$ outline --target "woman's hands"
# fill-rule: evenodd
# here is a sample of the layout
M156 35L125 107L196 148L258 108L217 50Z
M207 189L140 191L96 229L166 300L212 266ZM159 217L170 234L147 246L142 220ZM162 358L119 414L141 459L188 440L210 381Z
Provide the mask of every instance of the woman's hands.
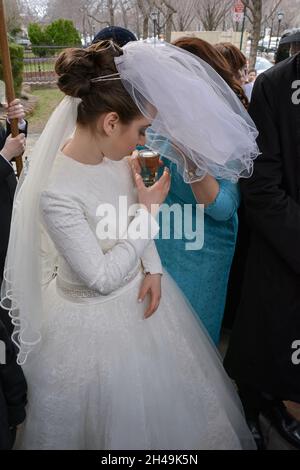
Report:
M160 205L163 203L167 196L170 189L171 179L168 168L165 168L163 175L153 186L147 188L144 184L141 174L141 168L138 159L138 152L134 152L129 162L133 175L134 180L137 188L139 203L145 206L152 215L156 215ZM139 303L143 302L149 293L150 298L148 307L145 312L144 318L146 319L150 318L156 311L158 309L161 297L161 274L153 274L147 273L141 286L138 299ZM160 160L160 166L163 166L163 162Z
M138 200L141 205L145 206L148 211L154 216L158 213L159 207L165 200L167 196L170 189L171 181L170 173L168 168L165 168L162 176L154 185L150 187L146 187L140 174L141 173L141 169L137 158L131 158L129 161L132 170L134 181L136 185L138 193Z
M150 318L156 311L158 309L161 297L161 274L147 274L144 279L139 294L139 298L138 300L141 304L145 299L148 293L150 297L149 305L145 312L145 319Z

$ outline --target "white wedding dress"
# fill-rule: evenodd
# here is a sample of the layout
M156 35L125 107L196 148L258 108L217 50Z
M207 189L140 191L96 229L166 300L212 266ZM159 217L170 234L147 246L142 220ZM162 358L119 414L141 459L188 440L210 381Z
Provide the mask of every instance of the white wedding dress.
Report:
M147 450L200 449L254 449L255 445L244 420L240 403L233 386L224 371L218 354L181 292L166 272L162 278L162 298L157 312L148 320L143 319L147 303L138 303L139 290L144 276L143 272L162 273L161 263L153 240L113 239L100 241L95 232L99 218L95 214L100 203L110 203L118 209L119 196L128 196L128 205L138 202L127 160L115 162L106 158L97 166L81 164L59 152L48 187L41 195L41 208L44 225L58 252L58 275L46 286L42 296L46 319L43 326L41 343L29 356L24 368L28 384L28 398L27 419L19 434L17 449L143 449ZM146 228L151 223L151 216L143 209L136 216ZM132 217L127 219L130 228Z

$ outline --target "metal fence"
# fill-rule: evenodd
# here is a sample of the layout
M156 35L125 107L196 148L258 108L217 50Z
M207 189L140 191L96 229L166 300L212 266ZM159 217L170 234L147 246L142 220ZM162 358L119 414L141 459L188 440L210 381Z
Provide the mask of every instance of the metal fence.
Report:
M41 84L44 85L56 84L57 79L54 68L55 68L55 62L61 52L69 46L46 46L34 46L24 49L24 58L23 81L24 84L37 85Z

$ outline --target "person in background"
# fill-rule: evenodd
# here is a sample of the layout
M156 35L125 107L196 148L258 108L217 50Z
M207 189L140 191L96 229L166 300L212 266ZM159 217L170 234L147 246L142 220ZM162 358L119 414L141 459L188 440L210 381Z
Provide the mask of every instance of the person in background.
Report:
M239 224L235 252L232 264L229 278L223 326L229 330L232 328L236 315L236 313L240 300L241 291L240 286L243 279L248 252L249 244L249 228L245 218L245 211L243 201L242 199L238 212ZM223 56L226 60L232 72L243 88L243 89L246 94L245 87L248 77L246 73L247 67L247 60L243 53L235 46L230 43L219 43L214 46ZM248 93L247 100L247 107L249 104Z
M285 44L289 45L289 55L292 56L300 52L300 30L296 32L289 35L288 35L280 41L280 45L284 45Z
M10 450L13 446L16 436L17 428L25 419L26 414L25 409L27 401L27 387L25 378L21 368L16 362L16 352L13 344L4 325L0 319L0 345L6 346L0 348L0 450Z
M237 209L240 202L240 198L238 185L225 180L218 180L207 174L202 181L190 185L185 183L175 164L163 157L164 164L169 167L172 175L171 189L166 202L170 206L178 203L183 209L185 204L192 204L192 225L194 228L197 215L196 203L205 205L204 224L204 246L199 250L186 252L185 247L188 238L164 240L160 239L156 241L163 264L183 291L214 342L217 346L220 339L220 333L226 297L228 278L235 247L238 226ZM173 44L199 57L210 65L223 78L244 104L248 104L242 88L223 57L213 46L199 38L187 38L183 37Z
M278 49L276 54L275 61L276 64L297 53L300 51L300 29L294 29L286 32L282 37L279 43Z
M16 99L7 106L7 115L6 126L0 125L0 218L1 222L0 235L0 284L2 284L4 267L9 237L13 200L17 182L14 169L11 163L14 157L21 155L25 150L27 130L27 123L24 119L25 115L24 109L19 99ZM0 307L0 318L10 333L12 332L12 325L7 312ZM16 138L11 136L10 120L16 118L19 120L19 127L20 133Z
M248 83L254 83L257 77L257 73L256 69L249 69L248 74Z
M228 42L224 42L222 43L218 43L214 46L217 51L221 53L228 63L236 79L243 87L248 81L247 60L244 54L237 47L232 44Z
M256 80L249 112L257 127L259 134L257 141L261 152L254 165L254 172L252 178L240 181L246 212L247 220L251 229L249 252L243 283L240 278L241 299L224 364L227 371L237 384L250 427L263 443L263 437L259 428L259 416L262 412L284 439L300 450L300 382L299 378L300 296L300 252L299 248L300 232L300 125L300 104L299 95L300 73L300 52L264 72Z
M250 103L252 94L254 83L257 77L257 72L255 69L251 69L248 73L248 82L244 84L243 88L244 88L245 93Z

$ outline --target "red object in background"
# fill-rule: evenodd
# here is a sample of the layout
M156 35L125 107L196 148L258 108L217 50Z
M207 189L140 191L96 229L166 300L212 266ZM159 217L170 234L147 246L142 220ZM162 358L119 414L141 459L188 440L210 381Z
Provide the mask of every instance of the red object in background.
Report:
M233 21L236 22L240 22L243 20L244 16L245 7L241 0L236 0L234 4L233 11Z
M234 8L233 8L235 13L244 13L245 6L244 5L242 1L240 0L236 0L235 5L234 3Z

